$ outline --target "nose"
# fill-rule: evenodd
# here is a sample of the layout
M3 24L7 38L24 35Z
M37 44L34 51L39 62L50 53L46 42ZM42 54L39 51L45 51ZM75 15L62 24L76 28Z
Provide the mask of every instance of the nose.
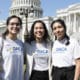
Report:
M58 27L55 31L57 33L60 31Z
M41 31L42 30L38 28L37 31Z

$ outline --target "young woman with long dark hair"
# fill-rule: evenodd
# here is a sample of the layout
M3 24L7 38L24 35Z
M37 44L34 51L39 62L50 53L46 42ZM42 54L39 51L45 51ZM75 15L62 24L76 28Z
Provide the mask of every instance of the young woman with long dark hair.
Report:
M27 67L26 74L26 79L24 80L49 80L49 70L50 66L48 65L50 65L50 61L51 51L50 52L51 49L50 40L46 26L44 22L40 20L38 20L33 23L31 28L29 40L28 40L26 48L27 52L26 56L27 54L27 65L26 63Z
M2 53L1 51L2 56L1 56L3 59L2 63L3 71L1 72L0 70L0 80L23 80L23 58L24 52L23 54L24 50L23 42L17 38L18 32L19 34L21 27L22 29L22 22L20 18L17 16L13 15L9 17L8 18L6 22L6 26L7 26L6 30L2 35L2 37L0 37L0 51L2 47ZM3 41L3 45L2 43Z
M77 41L76 40L69 37L66 32L66 26L65 22L61 19L56 19L58 20L54 20L51 25L52 30L53 34L55 37L55 39L52 50L52 67L53 65L52 74L52 80L78 80L80 73L80 47Z

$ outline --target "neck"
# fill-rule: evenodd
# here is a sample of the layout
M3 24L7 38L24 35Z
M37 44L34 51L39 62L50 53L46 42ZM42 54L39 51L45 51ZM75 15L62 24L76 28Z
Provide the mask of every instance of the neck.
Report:
M12 40L16 40L18 38L16 37L18 36L9 34L7 35L6 36L6 37L12 39Z
M66 38L64 34L63 36L58 38L57 36L57 40L61 41L65 39Z
M59 38L57 40L61 41L65 38Z
M43 40L41 39L36 39L36 42L39 43L43 42Z

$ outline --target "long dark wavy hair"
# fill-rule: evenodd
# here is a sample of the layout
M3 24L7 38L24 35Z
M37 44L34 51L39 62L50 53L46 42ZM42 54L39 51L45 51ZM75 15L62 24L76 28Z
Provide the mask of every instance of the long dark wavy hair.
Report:
M67 45L69 44L69 39L70 39L66 32L66 25L64 21L65 20L59 19L54 20L51 24L51 28L53 31L53 27L54 23L59 22L63 27L65 31L64 38L68 39L67 40L66 46ZM57 39L56 35L55 37L55 41Z
M8 26L11 19L16 18L18 19L21 26L22 28L22 22L21 18L15 15L11 15L13 16L8 17L6 22L6 26ZM5 38L5 37L9 32L9 30L7 28L3 34L2 32L2 37Z
M48 42L50 39L47 28L44 22L40 20L37 20L32 24L31 29L29 34L29 38L28 36L27 40L24 41L32 42L30 41L35 41L36 40L34 34L34 28L36 23L41 23L43 25L45 33L44 32L43 40L46 42Z

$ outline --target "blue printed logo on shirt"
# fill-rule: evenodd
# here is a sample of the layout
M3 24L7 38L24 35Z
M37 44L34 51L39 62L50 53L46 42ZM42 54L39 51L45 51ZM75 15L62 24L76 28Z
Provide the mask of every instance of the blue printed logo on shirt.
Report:
M35 51L39 54L44 54L48 53L48 50L41 50L38 49Z
M63 47L61 48L56 48L56 51L60 52L65 51L67 51L67 48Z

